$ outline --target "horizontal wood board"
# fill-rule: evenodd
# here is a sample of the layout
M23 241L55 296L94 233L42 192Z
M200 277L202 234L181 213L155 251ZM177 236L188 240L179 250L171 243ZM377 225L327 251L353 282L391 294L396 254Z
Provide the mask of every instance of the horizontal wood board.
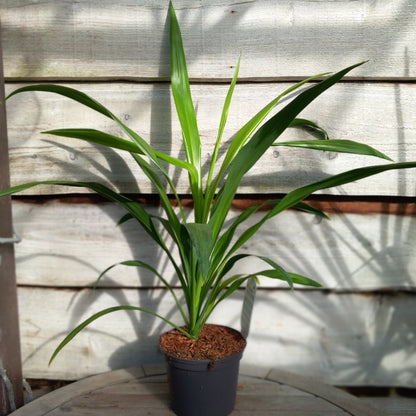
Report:
M361 204L363 212L340 213L335 212L329 213L331 220L321 220L312 215L293 211L284 213L271 219L240 251L246 253L269 256L288 270L308 276L321 282L326 288L340 290L416 289L416 204L368 203ZM133 221L117 227L116 222L124 215L124 210L113 204L102 202L88 205L86 198L60 198L39 203L22 200L13 201L14 226L22 241L16 245L16 257L18 282L22 285L72 287L93 285L100 273L109 266L122 261L136 259L152 264L170 281L177 284L173 268L161 251ZM161 285L156 277L145 271L130 267L121 266L110 271L100 284L113 287L153 287ZM246 273L259 271L269 267L257 258L250 258L237 264L231 273ZM286 283L265 278L261 280L261 287L287 287ZM260 220L267 213L263 211L254 215L236 234L240 235L248 226ZM355 204L326 203L324 207L329 210L347 209ZM153 214L160 214L160 209L148 203L143 205ZM229 222L241 212L236 201L236 206L231 213ZM400 210L407 206L410 215L401 215ZM378 213L367 212L373 207L379 209Z
M39 134L43 131L68 127L86 127L100 129L111 134L122 135L118 127L108 119L79 104L54 94L38 93L24 93L7 101L12 185L34 180L66 179L110 181L123 192L154 193L146 177L140 172L129 155L96 145L89 145L79 140ZM301 113L301 117L309 118L326 128L331 138L357 140L375 147L397 161L416 160L416 114L414 110L416 99L416 84L388 84L348 83L337 85L326 92ZM99 83L101 84L71 84L104 104L157 149L184 158L180 129L173 106L168 85ZM250 171L242 182L239 192L244 193L284 192L343 171L367 165L389 163L380 158L279 147L270 149ZM266 84L268 83L237 85L224 138L224 145L257 112L293 83ZM206 173L214 147L223 103L229 87L220 85L194 85L193 90L203 144L202 155ZM392 195L415 196L416 175L414 170L389 172L334 189L325 190L320 193L358 195ZM179 193L189 192L186 172L170 169ZM290 128L278 141L314 138L308 132ZM29 194L46 194L75 192L71 189L43 186L25 192ZM8 93L21 85L11 84L7 86Z
M416 403L414 399L403 397L378 397L374 395L356 398L340 389L331 387L313 378L306 377L276 369L266 369L261 373L248 366L243 365L240 369L237 396L237 409L241 413L239 402L240 398L246 399L275 397L291 399L295 398L303 400L315 396L316 401L322 398L352 414L370 416L371 414L397 416L413 414L416 410ZM142 366L108 372L85 378L75 383L66 381L59 381L61 388L39 400L30 402L13 414L13 416L43 416L50 410L60 407L61 411L78 412L73 405L69 410L67 401L79 397L82 401L84 396L88 396L90 407L92 401L97 402L96 393L100 394L100 399L112 402L118 396L117 405L118 409L125 404L130 408L123 408L123 415L130 411L138 411L137 406L130 407L124 398L131 395L136 397L137 402L141 402L139 395L151 393L155 396L161 395L166 397L168 390L166 382L165 365L161 363ZM44 395L46 391L39 390L38 382L45 386L53 386L57 382L45 380L31 380L31 387L35 389L35 394ZM100 407L94 406L94 410L102 414L103 406L101 401ZM294 407L287 410L288 414L293 415ZM162 409L160 406L157 411L159 416ZM348 389L356 391L360 387ZM275 410L273 406L271 412L275 415ZM149 409L141 409L148 414ZM282 413L282 406L279 406L279 412ZM104 406L111 411L111 406ZM106 395L101 395L105 390Z
M364 0L355 1L341 0L278 2L271 0L244 1L222 0L197 2L190 0L174 1L183 33L191 78L231 78L240 53L243 58L241 77L248 78L303 76L335 69L365 60L371 61L356 72L355 76L378 77L415 77L416 5L413 0L380 1ZM153 78L167 77L169 72L168 45L167 1L139 0L74 2L67 0L34 2L30 0L1 1L5 74L8 78L37 77L79 78L84 77L126 77Z
M11 415L16 416L30 415L37 416L65 414L73 415L81 413L93 415L113 412L114 406L123 415L148 415L155 410L158 415L173 414L169 409L168 389L165 371L165 366L145 365L142 366L108 372L81 380L66 386L25 406ZM244 368L239 377L235 410L234 415L252 414L258 416L274 415L278 407L281 415L302 415L307 408L310 416L323 414L330 415L381 416L385 415L382 411L370 406L363 401L339 389L334 388L310 378L276 369L267 369L264 376L253 375Z
M412 339L415 329L414 314L412 308L416 296L410 293L380 294L374 296L361 294L327 294L317 291L272 291L262 290L258 292L248 344L242 363L260 368L273 366L317 378L332 384L345 385L402 386L415 387L414 370L412 364L416 360ZM171 296L161 289L139 290L131 289L64 290L20 287L19 292L22 342L23 368L26 377L34 377L58 379L74 379L104 371L138 364L160 362L162 358L157 346L159 334L168 328L157 319L144 314L118 312L99 319L68 344L51 366L47 365L51 353L69 330L89 315L103 308L126 303L156 310L179 323L181 319L175 311ZM211 319L216 322L240 328L239 314L243 293L239 293L218 308Z

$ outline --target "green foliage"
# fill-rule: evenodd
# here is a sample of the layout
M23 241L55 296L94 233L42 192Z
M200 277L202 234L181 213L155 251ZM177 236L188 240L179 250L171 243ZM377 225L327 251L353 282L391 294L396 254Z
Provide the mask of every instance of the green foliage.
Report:
M51 361L66 344L85 327L103 315L120 310L137 310L154 315L195 339L217 305L246 283L254 284L259 276L286 281L292 289L296 284L319 287L320 284L308 278L285 270L273 260L263 256L253 255L265 263L266 268L253 274L232 274L234 265L251 254L237 252L260 228L269 219L289 208L293 208L325 217L324 213L302 202L308 195L319 190L344 184L388 170L416 167L416 162L387 164L356 169L339 174L294 190L281 199L248 208L224 228L224 224L241 181L245 175L271 146L290 146L316 150L341 152L372 156L390 160L387 156L367 145L351 141L329 139L327 132L315 123L298 117L299 113L315 99L361 63L348 67L335 74L318 74L294 85L278 96L250 119L235 135L224 151L225 157L218 167L218 154L223 145L222 138L234 89L236 85L240 63L239 59L223 108L218 133L205 184L203 178L201 143L191 92L180 30L174 8L170 5L171 86L175 104L182 131L186 160L180 160L151 147L146 141L101 104L85 94L72 88L46 84L28 86L14 91L9 97L27 91L45 91L62 95L110 118L122 129L126 138L118 137L93 129L63 129L44 132L58 136L74 138L129 152L160 195L164 215L156 217L148 213L142 205L101 184L93 182L52 181L27 183L0 192L0 196L12 194L40 184L50 184L89 188L109 200L120 204L127 212L120 222L135 220L164 252L174 267L183 292L184 305L176 296L168 281L150 265L138 260L123 261L120 265L144 268L155 274L171 293L183 318L185 330L152 311L132 306L120 306L103 310L82 323L65 338L54 352ZM187 170L194 207L193 223L187 220L173 180L167 173L166 164ZM290 142L277 142L284 130L295 127L309 128L318 139ZM316 81L301 92L267 121L263 122L282 98L298 90L311 80ZM239 233L239 238L234 238L237 230L241 230L246 221L265 206L269 208L257 222ZM179 258L174 258L159 230L161 225L178 249ZM106 269L97 280L97 285L105 273L115 265ZM175 195L175 204L170 200L169 195ZM249 300L246 309L252 309Z

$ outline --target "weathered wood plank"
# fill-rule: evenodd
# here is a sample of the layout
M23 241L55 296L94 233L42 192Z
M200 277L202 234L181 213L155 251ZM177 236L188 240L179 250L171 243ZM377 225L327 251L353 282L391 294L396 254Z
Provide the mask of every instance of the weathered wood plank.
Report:
M90 377L86 379L80 380L76 383L72 383L66 386L51 392L48 395L46 399L36 400L31 402L23 408L19 409L15 414L16 416L20 415L24 415L30 412L31 415L37 416L41 416L58 407L62 404L78 395L85 394L95 390L106 386L117 385L118 383L127 382L131 380L139 380L143 378L144 374L141 367L136 367L134 368L123 369L109 373L108 373L103 377L99 375Z
M41 131L65 127L93 127L117 135L122 134L114 123L76 103L53 94L32 94L26 93L11 99L8 103L11 175L13 184L34 180L61 179L96 180L100 178L113 182L121 191L149 193L154 191L145 176L140 173L129 156L111 150L85 144L79 140L40 135ZM336 86L317 99L301 116L316 121L328 130L331 137L358 140L378 148L397 161L416 160L416 114L413 110L416 99L416 85L366 84L347 83ZM180 129L172 106L168 85L128 84L78 84L74 85L107 106L159 150L184 158ZM384 163L381 159L343 154L339 155L280 147L267 152L242 182L240 193L286 192L294 188L342 171L365 165ZM225 140L230 138L260 109L291 84L245 84L237 87L230 111L229 121L224 136ZM193 89L200 123L200 131L203 142L203 159L206 171L214 146L222 105L228 87L219 85L195 85ZM413 196L416 188L416 176L413 171L403 172L389 172L332 190L324 191L328 193L355 195L401 195ZM180 194L189 192L186 173L171 169ZM33 194L61 193L74 191L49 186L26 191ZM312 137L305 132L291 129L282 136L281 140L299 139ZM13 84L8 86L9 92L19 86ZM127 167L133 169L135 180Z
M360 400L341 390L328 388L328 385L320 382L316 378L306 377L299 377L289 372L282 371L277 369L272 369L270 373L267 377L268 380L272 380L289 385L303 391L309 392L320 398L324 399L326 402L331 403L342 409L352 415L382 416L380 410L369 408L365 402Z
M416 358L412 342L408 342L415 329L414 314L414 297L411 293L366 295L352 294L329 294L322 292L294 291L266 291L259 291L253 315L252 330L242 363L254 365L259 368L275 366L288 371L318 378L330 384L342 385L406 386L415 388L415 369L410 365ZM21 333L24 361L24 372L27 377L62 379L75 379L102 371L163 360L157 346L158 335L167 327L148 315L119 312L100 319L70 343L49 368L47 363L51 353L67 331L88 315L105 307L126 303L154 309L174 320L180 321L170 296L163 290L99 290L95 292L51 289L20 288ZM238 293L216 311L211 320L239 328L239 316L242 294Z
M138 367L125 370L119 370L87 378L62 388L27 405L12 415L23 416L27 415L36 416L82 415L86 416L113 414L116 408L119 415L169 415L174 413L169 408L169 400L167 392L166 374L161 377L145 377L120 379L118 383L114 381L113 372L117 375L125 373L128 377L128 372L137 372ZM319 416L323 414L330 416L340 416L348 414L355 416L384 416L383 412L370 406L363 401L327 385L324 386L323 394L309 394L286 385L284 380L275 379L274 381L243 376L239 380L235 408L232 414L237 415L270 416L275 415L277 410L281 416L295 415L302 416L306 413L311 416ZM302 376L291 374L290 382L303 386L307 383L307 391L316 391L314 384L317 380L308 381ZM108 386L102 381L108 379ZM292 391L287 394L288 387ZM253 385L258 388L253 389Z
M182 28L191 76L198 78L230 78L241 50L243 55L242 78L302 76L334 69L334 63L341 67L369 59L369 64L357 71L356 75L374 77L415 77L416 9L412 0L389 2L356 1L278 2L267 0L236 2L232 0L219 0L196 4L191 0L178 0L174 2ZM155 78L168 76L168 40L167 1L139 1L125 0L115 3L109 0L75 2L67 0L34 2L27 0L0 3L4 29L5 72L7 77L19 78L26 77L134 77Z
M288 270L308 276L321 282L325 287L333 289L356 289L361 290L399 288L416 289L416 217L389 213L332 213L330 221L318 221L312 215L291 211L271 219L243 248L243 252L270 256ZM119 227L115 225L125 211L110 203L85 204L75 199L44 200L40 205L33 201L13 201L14 225L22 240L16 247L17 273L19 285L67 286L71 287L92 285L100 273L110 265L121 261L136 259L151 263L169 280L174 281L174 271L159 249L134 222L128 222ZM129 267L120 267L110 271L100 284L104 286L147 287L159 286L158 279L143 270ZM237 265L233 272L245 273L263 269L266 265L252 258ZM287 287L283 282L275 282L266 278L261 280L264 287ZM406 206L415 208L415 204L390 204L398 209ZM259 220L265 213L255 215L246 226ZM146 205L155 214L160 213L158 208ZM232 212L232 216L238 215L240 211L237 207Z
M403 416L412 415L416 414L416 401L414 398L398 397L362 397L362 400L383 411L392 416Z
M143 416L150 410L157 410L158 414L167 415L172 415L172 411L169 408L169 399L167 393L161 395L158 385L148 384L148 393L140 394L140 408L138 404L137 394L122 393L111 395L111 389L105 389L75 398L62 405L51 413L51 416L58 416L68 414L69 411L81 416L97 415L97 408L100 408L100 415L109 415L113 414L115 408L127 415L135 415L139 411ZM347 416L347 413L327 402L321 399L314 397L288 397L276 395L270 396L255 395L238 397L234 414L237 416L241 414L250 414L254 416L263 415L270 415L272 410L278 409L284 415L288 412L293 415L303 415L306 408L309 416L319 416L323 414L333 416Z

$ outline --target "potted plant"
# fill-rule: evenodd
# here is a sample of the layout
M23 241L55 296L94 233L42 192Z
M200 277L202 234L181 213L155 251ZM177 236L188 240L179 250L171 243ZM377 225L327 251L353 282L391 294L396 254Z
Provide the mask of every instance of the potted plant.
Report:
M49 362L83 329L101 316L121 310L132 310L144 312L160 318L174 328L160 337L160 345L166 356L171 384L172 407L178 415L228 415L234 407L239 361L246 343L241 334L233 329L207 323L213 310L237 290L248 283L254 284L259 276L283 280L292 288L297 284L319 287L319 282L285 270L271 258L244 253L239 250L269 219L290 208L325 217L323 212L302 201L315 191L341 185L386 171L416 167L416 162L392 163L390 158L368 145L346 140L331 140L321 127L310 121L298 117L301 111L317 97L362 63L355 64L334 74L318 74L294 85L279 95L249 120L235 135L224 149L222 137L232 96L239 72L239 60L224 103L218 134L207 173L202 170L201 146L195 110L192 99L180 29L172 2L170 5L171 86L177 113L182 129L186 158L182 160L153 148L140 136L100 103L80 91L64 86L45 84L27 86L14 91L7 98L26 91L42 91L56 93L76 101L112 119L124 132L126 139L88 128L63 129L44 132L57 136L75 138L129 152L158 192L163 210L163 216L151 216L141 204L100 183L59 180L27 183L1 191L0 196L10 195L40 184L49 184L88 188L109 200L125 207L126 213L120 222L131 221L143 228L147 234L163 251L175 269L183 298L177 297L172 286L152 265L137 260L120 263L149 270L157 276L174 298L183 322L175 323L153 311L130 305L121 305L105 309L93 315L70 332L55 350ZM271 146L290 146L316 150L359 154L387 159L389 163L347 171L293 190L280 199L249 207L225 227L225 222L241 180ZM166 164L186 171L193 202L193 219L187 219L173 179L167 173ZM277 141L286 128L304 126L315 131L315 139L284 142ZM265 268L251 274L232 274L236 262L254 255L265 263ZM302 90L288 103L265 121L280 100L304 86L308 81L315 81L307 88ZM236 231L243 229L245 222L261 209L267 207L260 220L246 228L236 238ZM170 251L166 238L175 244L179 253L177 259ZM168 237L161 236L160 227L167 232ZM113 265L99 275L98 282ZM220 149L224 154L223 160L219 159Z

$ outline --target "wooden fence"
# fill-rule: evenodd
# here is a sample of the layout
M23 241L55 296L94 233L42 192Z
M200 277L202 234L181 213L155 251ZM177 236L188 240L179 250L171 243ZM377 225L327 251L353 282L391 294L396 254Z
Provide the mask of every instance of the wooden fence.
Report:
M416 386L415 344L416 231L415 170L382 175L320 194L315 203L329 211L332 220L323 221L291 211L274 218L244 250L272 256L290 270L322 281L326 290L301 289L291 292L283 285L264 280L258 292L249 341L244 360L245 365L276 367L316 377L335 385ZM209 160L218 127L222 103L241 51L242 59L240 80L235 93L225 134L228 139L251 116L294 81L316 73L335 71L364 59L369 61L307 108L302 115L322 124L333 138L357 139L376 147L398 161L416 160L416 3L412 0L382 1L244 1L222 0L206 1L176 0L174 4L180 21L204 147L204 160ZM114 262L137 258L152 262L168 277L174 279L173 272L140 230L114 225L123 214L119 208L82 191L42 186L13 199L14 226L22 239L16 250L23 370L26 377L70 380L106 370L162 360L157 348L158 333L168 328L149 316L119 312L100 320L68 345L50 368L47 363L51 353L68 330L93 311L126 302L177 317L169 294L150 276L132 270L114 269L95 292L88 289L101 271ZM152 144L175 155L182 155L181 138L167 81L169 72L167 1L134 0L46 1L0 2L6 91L34 82L56 82L82 89L115 112ZM65 127L91 127L118 134L119 130L106 119L54 95L29 93L12 98L7 104L12 184L56 178L111 181L124 192L136 194L157 213L152 188L124 154L71 140L63 140L39 134L44 130ZM334 173L379 161L357 156L309 152L284 148L268 152L245 180L233 208L233 216L255 200L268 198ZM216 312L215 321L238 327L242 294L238 294ZM291 130L284 138L307 137L305 132ZM178 172L179 191L185 195L189 191ZM257 266L252 262L240 267L246 271Z

